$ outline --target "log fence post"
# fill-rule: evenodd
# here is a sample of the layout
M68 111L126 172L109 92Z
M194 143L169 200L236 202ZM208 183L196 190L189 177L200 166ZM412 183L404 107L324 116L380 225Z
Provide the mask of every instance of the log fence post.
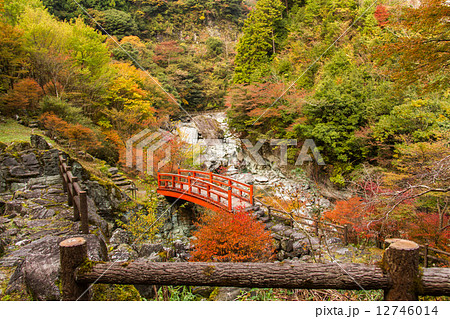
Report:
M87 283L77 283L75 275L75 271L87 258L87 244L85 239L81 237L77 237L64 240L59 244L60 252L60 262L61 268L60 272L62 300L67 301L71 301L82 300L86 301L90 299L89 284Z
M425 244L424 249L424 267L427 268L428 266L428 256L429 248L428 250L429 246L428 244L429 243Z
M66 169L67 183L67 198L68 204L69 206L73 206L73 197L72 199L73 193L73 186L72 182L67 174L67 171L70 171L71 167L70 166L66 166L67 170Z
M413 301L417 300L417 294L419 278L419 252L420 246L416 243L411 241L400 239L390 239L389 242L391 243L384 253L383 258L382 266L392 280L392 286L385 290L384 295L384 301Z
M79 211L81 222L81 229L83 234L89 234L88 212L87 199L87 195L85 191L81 191L79 195L79 202L80 204Z
M344 245L347 246L348 244L348 225L344 225Z
M71 199L73 207L74 217L74 221L76 221L80 220L80 211L78 206L76 202L74 201L75 191L74 183L76 183L78 182L78 178L77 177L73 177L72 180L71 186L71 191L69 195L70 200Z

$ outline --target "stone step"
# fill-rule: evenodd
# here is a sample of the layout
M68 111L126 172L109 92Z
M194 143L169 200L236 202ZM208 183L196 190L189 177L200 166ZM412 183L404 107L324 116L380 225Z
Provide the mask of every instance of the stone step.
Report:
M114 184L119 187L124 186L130 185L132 182L129 180L124 180L126 181L121 181Z
M121 182L127 180L126 177L119 177L117 178L112 178L113 182L117 183L115 182Z

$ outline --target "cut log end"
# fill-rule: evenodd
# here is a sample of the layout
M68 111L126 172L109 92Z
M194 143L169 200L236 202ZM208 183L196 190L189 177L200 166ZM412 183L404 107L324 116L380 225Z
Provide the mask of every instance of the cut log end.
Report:
M398 239L397 238L389 247L390 249L403 250L414 250L419 249L419 245L416 243L408 240Z
M73 247L80 246L86 244L86 240L84 238L80 237L76 237L74 238L66 239L60 243L60 247Z

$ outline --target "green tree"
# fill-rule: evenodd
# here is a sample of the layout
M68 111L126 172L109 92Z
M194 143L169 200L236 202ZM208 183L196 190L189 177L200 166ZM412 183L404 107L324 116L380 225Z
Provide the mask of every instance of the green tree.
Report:
M237 54L235 60L235 66L234 83L247 83L251 82L254 73L260 75L265 73L271 58L276 52L276 47L277 39L283 31L281 23L282 19L282 13L285 8L283 4L280 0L258 0L256 7L249 15L243 30L243 34L237 45Z
M107 9L109 10L99 12L99 23L109 34L117 36L119 38L123 38L124 36L135 35L138 33L137 25L134 19L130 13L114 9Z
M318 84L311 103L305 105L302 112L306 117L306 122L295 126L295 130L300 138L312 138L315 142L327 163L334 165L334 171L335 181L343 181L343 174L351 171L358 164L367 159L370 150L367 144L367 139L357 133L371 121L384 112L389 112L392 101L389 94L390 86L389 82L385 82L383 78L379 78L369 66L358 65L348 57L348 52L342 51L325 65L323 78Z

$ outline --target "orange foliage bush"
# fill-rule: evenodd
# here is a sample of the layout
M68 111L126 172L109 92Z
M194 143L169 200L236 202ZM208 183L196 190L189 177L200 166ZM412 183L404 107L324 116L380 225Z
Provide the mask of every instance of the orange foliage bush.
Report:
M2 112L4 115L21 114L26 113L30 114L34 114L37 110L39 101L43 94L42 90L38 83L34 79L26 78L21 80L14 84L14 88L8 91L8 92L2 99L3 108Z
M67 122L52 113L45 113L40 117L40 121L44 128L48 130L51 138L60 137L68 139L70 144L74 146L77 149L81 149L88 150L99 146L100 144L95 134L91 129L79 124L74 125Z
M387 237L396 237L400 235L399 230L401 223L397 218L384 218L373 204L369 204L360 197L356 196L344 201L337 201L334 209L323 214L323 218L337 224L350 226L349 239L350 242L356 242L358 237L361 239L376 238L380 240Z
M195 246L191 259L193 261L220 262L251 262L268 260L272 255L274 250L273 243L270 233L264 229L264 225L260 222L254 219L251 213L239 210L234 213L229 213L225 212L209 214L205 215L197 225L198 229L194 234L195 238L191 243Z

